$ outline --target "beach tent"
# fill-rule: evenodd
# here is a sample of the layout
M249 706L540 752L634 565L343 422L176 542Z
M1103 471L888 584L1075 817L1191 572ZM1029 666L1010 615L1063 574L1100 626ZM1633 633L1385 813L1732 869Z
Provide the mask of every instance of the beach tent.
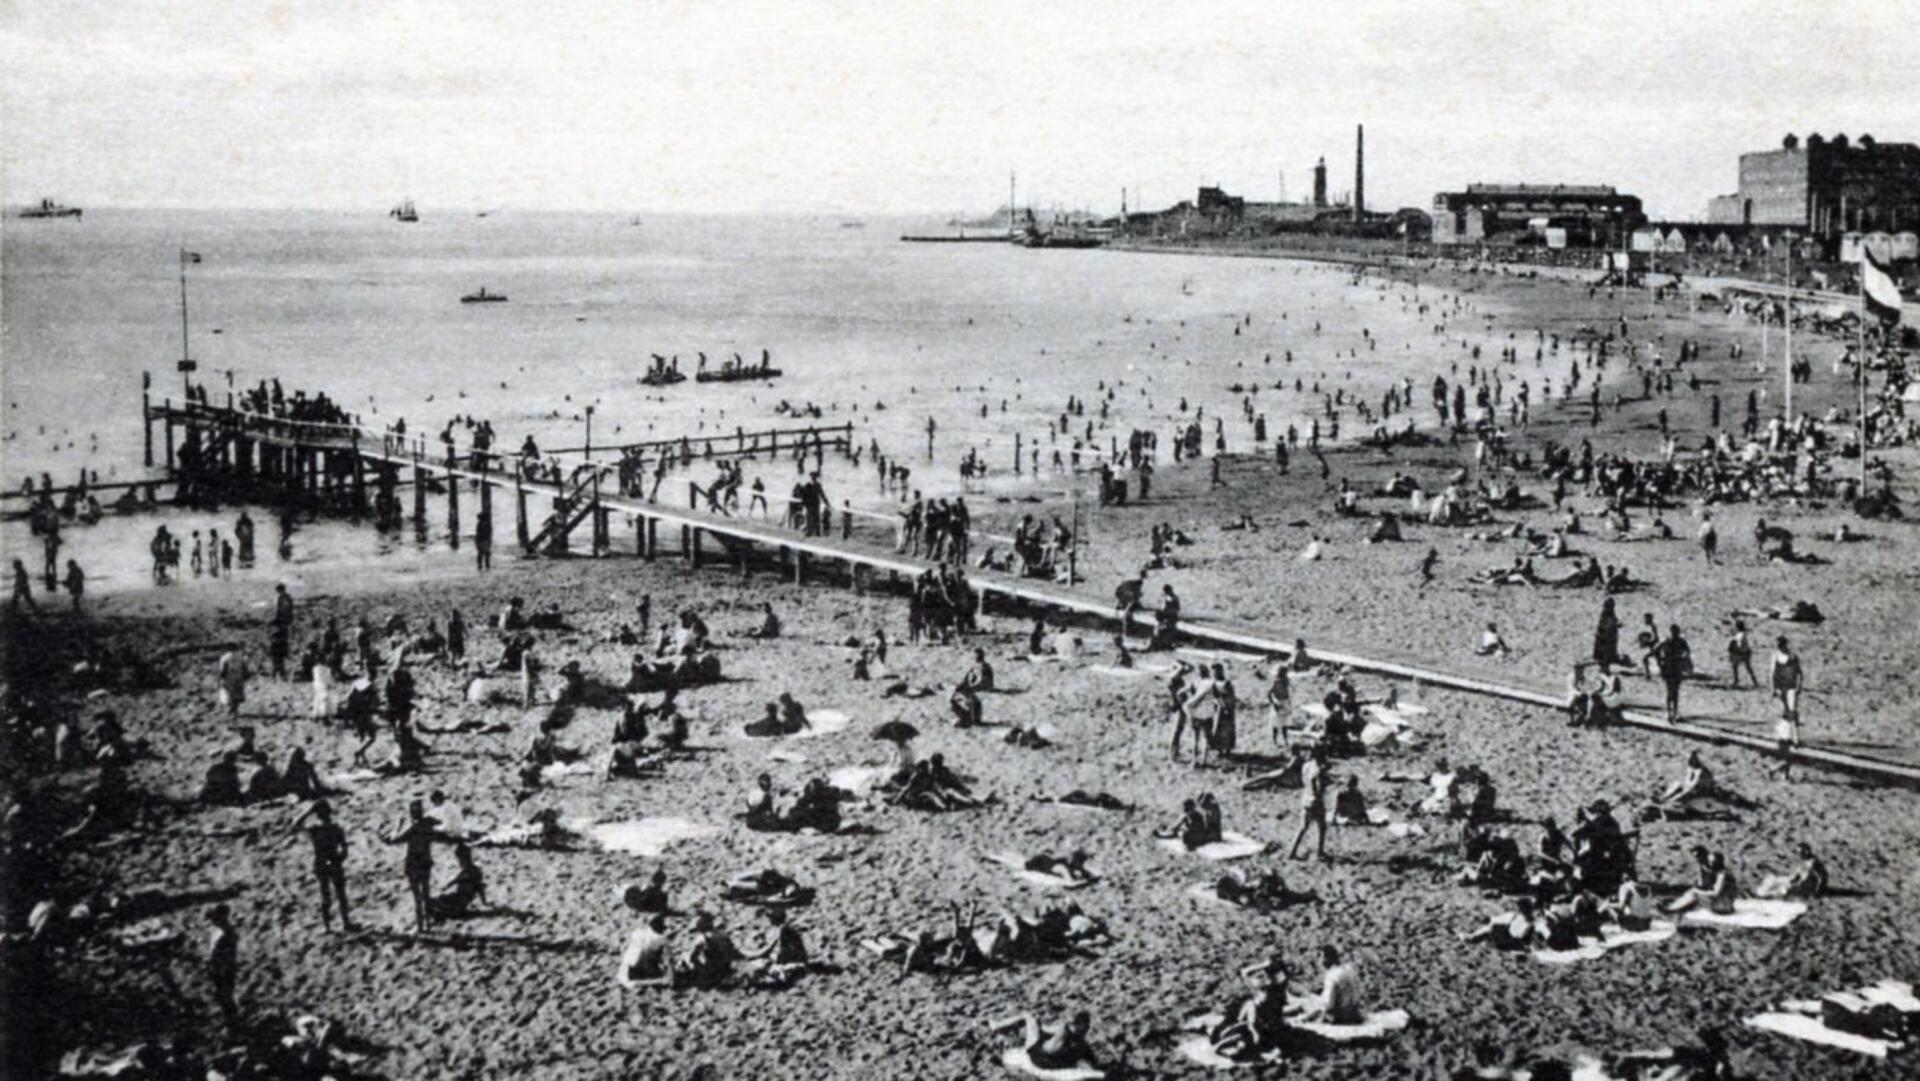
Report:
M1685 254L1688 250L1687 240L1678 228L1675 227L1669 230L1661 242L1660 251L1668 253Z
M1891 260L1907 260L1920 259L1920 235L1912 231L1893 234L1890 255Z
M1630 246L1632 251L1647 253L1661 251L1661 234L1657 228L1646 227L1635 230L1631 236Z
M1712 250L1717 253L1729 254L1735 251L1735 245L1732 238L1723 230L1713 238L1711 245Z

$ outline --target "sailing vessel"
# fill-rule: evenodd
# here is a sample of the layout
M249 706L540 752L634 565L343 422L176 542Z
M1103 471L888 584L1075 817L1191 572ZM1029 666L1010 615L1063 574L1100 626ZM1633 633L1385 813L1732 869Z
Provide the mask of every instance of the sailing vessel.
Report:
M80 208L65 206L43 198L37 206L28 207L19 212L19 217L30 219L80 218L83 212Z
M508 297L503 294L489 292L483 285L477 292L466 294L459 299L462 304L488 303L503 303L508 301Z
M403 223L414 223L419 221L414 202L409 198L389 211L389 216Z

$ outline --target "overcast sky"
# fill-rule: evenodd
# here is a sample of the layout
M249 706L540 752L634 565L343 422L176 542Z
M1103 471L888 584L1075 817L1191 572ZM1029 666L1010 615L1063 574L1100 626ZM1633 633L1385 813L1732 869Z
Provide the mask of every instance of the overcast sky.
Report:
M1317 2L1004 3L988 0L547 3L465 0L201 0L0 0L0 145L9 204L47 196L82 205L376 207L412 194L422 206L582 208L639 211L934 211L990 209L1004 200L1009 169L1020 173L1022 200L1116 209L1124 185L1156 207L1187 196L1203 180L1260 199L1308 194L1313 160L1326 156L1336 194L1351 188L1354 124L1366 123L1369 206L1427 205L1434 191L1478 180L1609 183L1642 196L1656 216L1699 217L1709 196L1735 189L1738 152L1775 146L1788 130L1920 142L1920 1L1786 0L1429 3Z

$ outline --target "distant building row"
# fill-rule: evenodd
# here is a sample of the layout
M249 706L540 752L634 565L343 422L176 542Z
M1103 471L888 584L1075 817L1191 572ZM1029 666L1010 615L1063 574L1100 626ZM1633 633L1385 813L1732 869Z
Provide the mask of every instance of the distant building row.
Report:
M1920 146L1909 143L1882 143L1865 134L1853 141L1843 134L1828 139L1814 133L1804 141L1789 133L1779 149L1743 154L1739 160L1739 192L1716 197L1708 205L1708 221L1717 224L1791 226L1830 240L1849 232L1898 232L1920 229Z

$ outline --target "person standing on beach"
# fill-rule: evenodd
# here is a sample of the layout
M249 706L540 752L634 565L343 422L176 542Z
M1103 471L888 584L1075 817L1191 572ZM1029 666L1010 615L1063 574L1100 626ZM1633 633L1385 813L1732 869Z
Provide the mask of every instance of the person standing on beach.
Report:
M271 674L276 678L284 680L289 678L288 665L291 644L289 631L284 625L276 624L270 629L269 655Z
M238 649L223 654L218 662L219 699L226 710L230 720L238 720L240 709L245 700L247 682L252 675L243 655Z
M387 843L405 847L403 871L413 906L416 933L426 933L431 923L430 901L432 886L432 844L435 838L437 822L425 815L423 802L417 798L409 802L408 820L404 827L386 836Z
M237 997L238 961L238 936L232 925L228 905L221 903L216 905L208 912L208 920L215 929L210 939L207 960L207 969L215 1002L227 1023L234 1026L241 1018Z
M85 582L85 574L75 559L68 559L65 578L65 587L70 596L73 611L78 612L81 608L81 604Z
M56 592L59 587L59 570L58 559L62 542L59 534L58 519L53 517L43 543L44 562L43 575L46 592Z
M9 611L17 611L23 600L30 610L38 611L37 603L32 596L30 575L22 561L16 558L13 562L13 585L9 607Z
M1669 626L1668 635L1660 640L1654 650L1654 662L1665 689L1665 715L1669 724L1678 722L1681 684L1692 669L1690 649L1677 623Z
M1769 681L1773 694L1781 703L1783 730L1792 743L1799 744L1800 701L1804 680L1804 674L1801 661L1791 648L1786 636L1779 636L1770 663Z
M1303 764L1301 775L1302 797L1302 820L1289 852L1289 859L1299 859L1299 848L1310 829L1316 831L1316 853L1320 859L1326 860L1325 844L1327 811L1325 766L1326 754L1324 745L1317 745Z
M1727 642L1727 651L1730 670L1730 685L1737 689L1740 685L1739 680L1743 669L1754 687L1758 687L1760 683L1752 664L1752 646L1744 620L1738 618L1734 619L1734 631Z
M290 633L294 617L294 603L284 583L276 583L275 609L273 619L274 625L278 628L284 628Z
M490 510L482 509L476 517L474 540L476 565L478 571L490 570L492 555L492 522Z
M1710 512L1704 512L1698 535L1701 548L1706 561L1710 564L1716 564L1717 545L1718 541L1717 530Z
M348 839L344 830L333 818L330 803L323 798L315 802L294 821L292 829L304 828L312 849L314 877L318 889L323 926L331 931L333 906L337 900L343 930L351 932L355 929L350 917L345 884L344 862L348 851Z
M449 616L445 632L447 656L453 663L458 664L464 661L467 628L459 609L453 609ZM644 641L644 627L639 634Z
M1286 664L1276 663L1267 695L1273 744L1284 749L1290 747L1287 732L1287 723L1290 717L1291 678Z

